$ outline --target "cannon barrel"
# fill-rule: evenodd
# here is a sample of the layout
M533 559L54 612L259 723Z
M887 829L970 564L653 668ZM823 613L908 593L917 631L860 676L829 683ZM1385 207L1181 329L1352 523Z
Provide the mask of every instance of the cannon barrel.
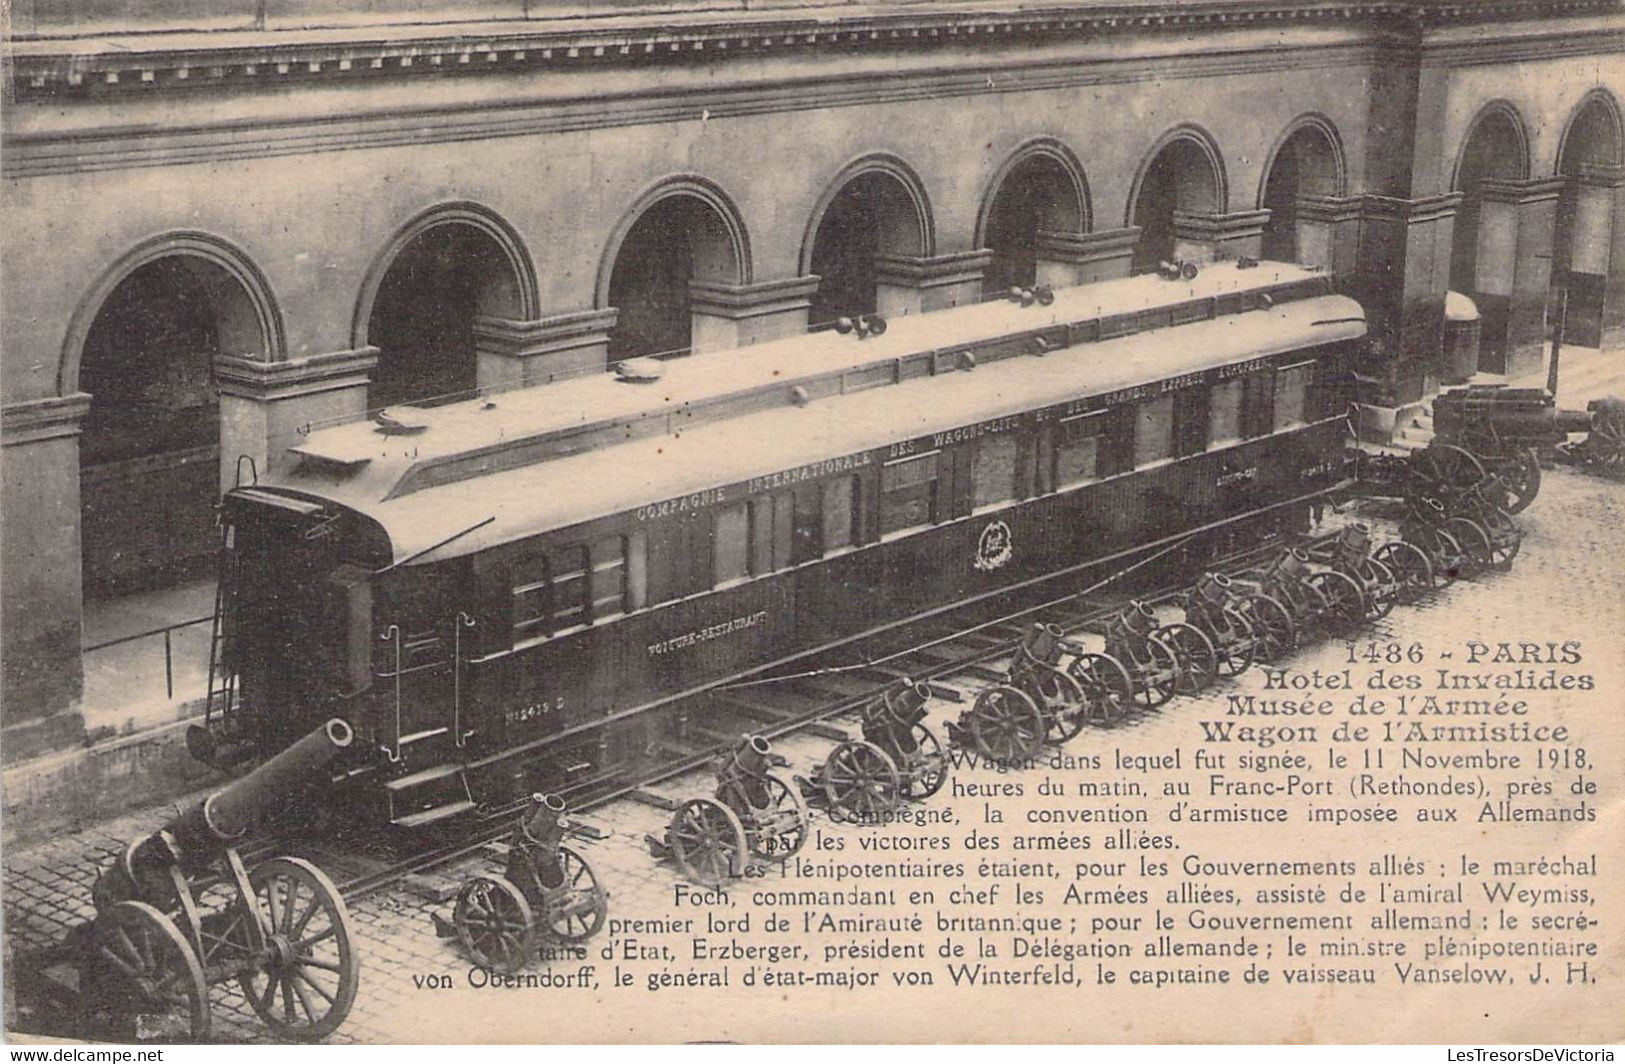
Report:
M1588 411L1566 410L1558 410L1555 415L1554 429L1557 434L1568 435L1589 432L1593 425L1593 417Z
M321 769L354 741L353 729L346 721L334 717L244 776L222 788L166 826L184 852L218 851L220 847L241 837L271 809L288 796L296 786Z

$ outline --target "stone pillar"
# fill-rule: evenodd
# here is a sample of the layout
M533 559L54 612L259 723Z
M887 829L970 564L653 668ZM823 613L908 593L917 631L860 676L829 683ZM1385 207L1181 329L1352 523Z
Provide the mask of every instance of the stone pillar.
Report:
M982 249L947 254L931 257L884 254L876 256L876 310L884 317L914 314L980 301L982 276L993 255L993 251Z
M286 449L296 446L310 427L365 415L369 374L377 361L378 348L370 347L274 362L227 356L217 357L215 364L220 393L221 443L221 490L228 490L237 483L240 457L248 456L261 477L291 465ZM251 480L247 462L243 461L242 480Z
M0 447L3 451L0 503L5 516L4 536L0 536L0 676L0 753L7 764L81 742L85 732L80 706L82 691L82 582L80 554L79 436L91 397L78 393L6 405L0 412Z
M1485 180L1478 187L1479 213L1472 296L1481 316L1481 372L1518 376L1541 366L1557 202L1563 179L1546 178L1525 181Z
M1358 260L1360 227L1363 199L1357 196L1343 197L1311 195L1298 198L1294 206L1294 218L1298 263L1305 266L1324 269L1338 281L1347 281L1355 272Z
M555 315L534 321L522 321L485 316L475 317L476 379L480 388L497 390L559 379L606 368L608 357L608 332L614 327L619 313L614 307Z
M1351 289L1366 310L1368 322L1367 351L1361 367L1362 434L1381 439L1390 438L1403 411L1420 407L1429 376L1438 376L1442 356L1445 296L1449 282L1451 242L1460 193L1410 199L1364 196L1357 266Z
M1176 211L1174 219L1175 254L1178 259L1199 262L1234 259L1244 256L1257 257L1261 254L1262 236L1270 216L1267 208L1226 214Z
M808 325L808 309L820 279L817 274L746 285L693 281L689 285L692 317L691 349L695 353L728 349L805 333Z
M1581 346L1618 350L1625 342L1625 167L1584 163L1570 185L1571 210L1567 249L1559 249L1558 254L1567 253L1567 302L1565 341Z
M1072 233L1041 229L1037 235L1037 283L1064 287L1126 277L1130 273L1134 248L1140 234L1140 226L1084 233Z

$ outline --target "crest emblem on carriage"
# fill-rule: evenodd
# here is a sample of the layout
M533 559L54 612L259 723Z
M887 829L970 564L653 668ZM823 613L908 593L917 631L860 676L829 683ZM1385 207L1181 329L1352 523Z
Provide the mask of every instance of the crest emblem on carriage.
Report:
M989 523L983 530L979 538L976 555L973 561L973 567L980 571L989 572L997 569L1009 562L1013 555L1013 535L1009 526L1003 520L996 520Z

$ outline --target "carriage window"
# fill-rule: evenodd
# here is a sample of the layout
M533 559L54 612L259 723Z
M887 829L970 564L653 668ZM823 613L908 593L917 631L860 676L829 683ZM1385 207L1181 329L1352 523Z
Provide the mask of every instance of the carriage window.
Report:
M588 602L589 585L586 547L570 546L521 559L512 566L512 628L515 639L546 635L587 623L589 619Z
M1269 434L1272 430L1274 394L1273 371L1267 371L1250 375L1244 378L1244 388L1241 426L1243 438L1252 438Z
M1214 445L1233 442L1242 438L1242 411L1245 388L1244 378L1235 378L1214 385L1211 392L1209 420L1210 438Z
M1016 498L1017 438L1012 434L984 436L975 442L972 463L973 507L993 506Z
M1056 485L1067 487L1098 479L1102 475L1100 445L1108 427L1110 411L1098 410L1064 419L1060 424L1060 438L1056 451Z
M933 451L924 455L886 463L881 469L880 532L885 535L928 524L935 519L939 452Z
M1277 430L1299 426L1307 423L1307 399L1310 382L1316 362L1310 360L1278 368L1275 375L1274 396L1274 423Z
M1056 433L1053 425L1046 424L1041 426L1033 438L1027 485L1018 485L1018 493L1030 496L1056 491L1057 486L1054 474L1057 467L1055 445Z
M1174 426L1176 455L1182 457L1203 453L1207 449L1209 428L1208 388L1199 386L1183 388L1174 394Z
M750 573L750 512L748 504L741 503L715 511L713 527L713 563L712 580L713 586L719 586L748 577Z
M547 560L545 555L538 554L518 561L511 570L513 633L516 639L545 632L549 616L548 597Z
M570 546L549 552L549 566L551 578L552 631L556 631L587 623L590 619L588 612L589 585L586 548L582 546Z
M593 621L601 620L625 612L629 609L627 552L627 540L619 535L598 540L591 548L591 600Z
M752 502L752 544L753 548L751 572L757 574L772 572L789 565L793 532L794 499L790 491L758 498Z
M1133 466L1138 467L1169 458L1173 452L1173 420L1174 398L1170 395L1142 403L1135 409L1134 428Z
M857 477L847 477L828 482L823 486L822 527L822 549L825 554L850 547L856 542L855 527L857 515L856 501L859 481Z

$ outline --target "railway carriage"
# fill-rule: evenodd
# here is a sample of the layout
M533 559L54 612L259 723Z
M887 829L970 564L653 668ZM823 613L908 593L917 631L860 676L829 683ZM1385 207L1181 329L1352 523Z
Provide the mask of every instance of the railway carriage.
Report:
M727 683L962 605L1073 586L1183 538L1192 565L1230 538L1303 522L1310 506L1343 487L1349 372L1366 330L1361 308L1306 270L1268 263L1249 269L1230 263L1172 283L1151 275L1058 291L1050 304L987 303L897 319L881 334L824 332L666 362L660 374L599 374L311 431L293 451L291 468L226 495L217 666L200 754L273 752L333 715L348 720L362 739L336 779L376 797L387 819L412 828L525 797L647 777L696 747L720 747L740 734L725 705Z

